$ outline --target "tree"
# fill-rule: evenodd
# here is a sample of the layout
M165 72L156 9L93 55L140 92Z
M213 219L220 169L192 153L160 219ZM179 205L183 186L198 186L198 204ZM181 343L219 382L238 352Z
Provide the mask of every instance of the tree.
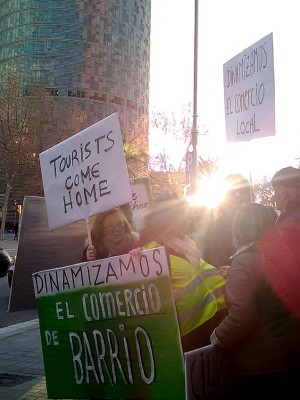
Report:
M26 190L30 190L30 182L36 186L40 185L39 191L42 191L39 163L39 153L57 143L66 136L67 129L69 137L73 132L69 129L71 124L67 119L71 112L71 108L67 105L59 105L47 91L42 83L30 86L26 85L19 71L9 71L4 75L0 76L0 167L1 183L4 193L0 237L4 236L9 200L14 187L22 182L21 186L25 187L24 182L28 183ZM71 121L78 124L78 117L84 124L84 119L80 113L75 113ZM81 130L77 124L77 132Z
M44 196L42 179L39 158L39 153L46 150L79 132L87 127L87 116L86 112L81 110L80 105L80 99L57 97L49 96L50 105L49 106L48 119L43 127L44 133L38 136L38 152L35 157L35 167L30 171L30 175L26 181L26 193L40 196Z
M154 197L162 195L165 196L173 193L174 196L181 197L189 192L189 186L186 181L186 157L187 151L191 143L192 121L192 112L191 105L189 104L183 108L181 117L176 118L174 113L169 114L160 112L153 113L150 125L152 129L151 135L157 136L156 140L159 144L159 150L157 154L149 158L150 171L148 176L151 176ZM210 176L218 169L218 159L207 157L198 156L197 164L198 176ZM171 156L176 152L176 158Z
M149 177L153 196L155 198L163 196L169 196L171 193L177 196L182 195L185 182L185 173L182 168L180 172L175 171L173 167L169 166L170 170L166 170L163 166L167 166L166 156L161 154L158 156L150 156L148 149L149 127L149 121L147 117L143 117L135 123L132 129L124 140L123 145L127 166L130 178L141 177ZM161 164L160 171L156 171L150 168L149 165L157 165L157 161L160 156L161 158ZM156 124L162 123L157 119ZM153 120L150 125L154 125Z
M208 157L205 159L204 157L200 156L198 158L198 164L197 169L200 176L206 177L210 177L216 173L219 167L219 159L217 158Z
M255 198L258 202L264 205L275 207L275 204L273 196L273 191L271 187L265 188L264 187L265 183L270 181L270 178L266 177L263 177L262 179L257 182L253 185L253 190Z
M149 171L149 177L152 191L153 199L161 198L166 197L164 198L173 197L180 198L184 195L185 179L185 171L174 172L170 171L167 172L155 171L151 170L153 171Z
M159 147L157 154L153 155L150 160L150 168L153 170L175 172L177 172L185 170L185 162L186 152L191 142L192 117L191 114L191 105L189 104L182 108L182 117L176 118L174 113L169 114L161 112L154 111L151 117L150 125L152 138L152 142L157 142Z
M49 108L49 103L47 94L38 86L25 89L21 75L17 72L10 71L6 75L1 76L0 91L0 153L1 157L0 166L0 172L4 187L4 198L2 212L2 219L0 235L3 238L4 232L8 205L11 192L17 177L32 169L35 163L35 159L38 149L38 139L44 125Z
M133 127L123 141L123 147L127 166L130 179L131 178L148 176L148 163L149 159L148 146L148 141L149 123L147 117L144 116L134 124Z

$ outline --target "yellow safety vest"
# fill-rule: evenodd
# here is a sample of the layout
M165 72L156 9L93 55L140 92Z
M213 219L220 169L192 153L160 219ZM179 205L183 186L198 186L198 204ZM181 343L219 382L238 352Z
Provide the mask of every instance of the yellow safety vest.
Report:
M225 279L220 276L217 269L200 258L199 266L195 266L185 259L169 253L171 282L181 332L181 336L184 336L214 316L218 310L222 310L226 308L224 292ZM152 242L142 247L144 250L161 246L157 242Z

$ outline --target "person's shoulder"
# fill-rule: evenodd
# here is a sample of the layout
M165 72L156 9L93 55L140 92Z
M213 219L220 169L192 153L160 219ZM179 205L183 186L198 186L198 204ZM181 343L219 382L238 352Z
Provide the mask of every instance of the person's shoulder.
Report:
M219 216L211 223L211 226L220 226L229 225L231 224L233 220L233 216L230 216L228 215L223 214Z
M249 247L239 252L237 252L232 256L231 261L231 266L235 268L248 268L249 264L253 265L251 266L258 265L258 256L257 247L255 246L249 246Z
M221 216L219 218L212 222L207 231L207 236L214 236L223 235L226 231L230 230L231 233L231 225L226 218L225 218Z
M257 254L253 252L246 252L238 255L234 257L231 263L228 273L228 277L232 285L238 282L245 285L246 288L251 282L257 282L262 279L262 275L261 271L260 264Z
M280 226L284 224L293 222L295 223L299 223L300 221L300 203L298 199L297 198L297 202L291 203L289 203L287 210L281 212L278 217L277 221L277 225Z

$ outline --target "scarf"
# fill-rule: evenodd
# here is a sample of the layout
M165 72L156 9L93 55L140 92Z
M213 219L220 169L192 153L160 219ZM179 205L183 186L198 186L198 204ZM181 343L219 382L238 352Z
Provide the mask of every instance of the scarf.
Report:
M197 248L193 240L186 236L185 235L183 239L173 236L171 236L167 238L162 240L163 244L167 247L175 251L176 253L184 255L184 256L191 264L195 266L199 266L200 264L201 253Z

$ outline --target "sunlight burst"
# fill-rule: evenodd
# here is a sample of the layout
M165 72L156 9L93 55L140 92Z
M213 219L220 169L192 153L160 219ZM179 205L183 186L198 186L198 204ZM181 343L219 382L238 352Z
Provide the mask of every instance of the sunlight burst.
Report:
M188 196L187 199L189 201L190 205L195 206L199 205L208 207L214 209L216 209L224 199L226 194L227 188L223 180L218 177L213 176L208 178L206 177L199 180L197 192L195 196Z

